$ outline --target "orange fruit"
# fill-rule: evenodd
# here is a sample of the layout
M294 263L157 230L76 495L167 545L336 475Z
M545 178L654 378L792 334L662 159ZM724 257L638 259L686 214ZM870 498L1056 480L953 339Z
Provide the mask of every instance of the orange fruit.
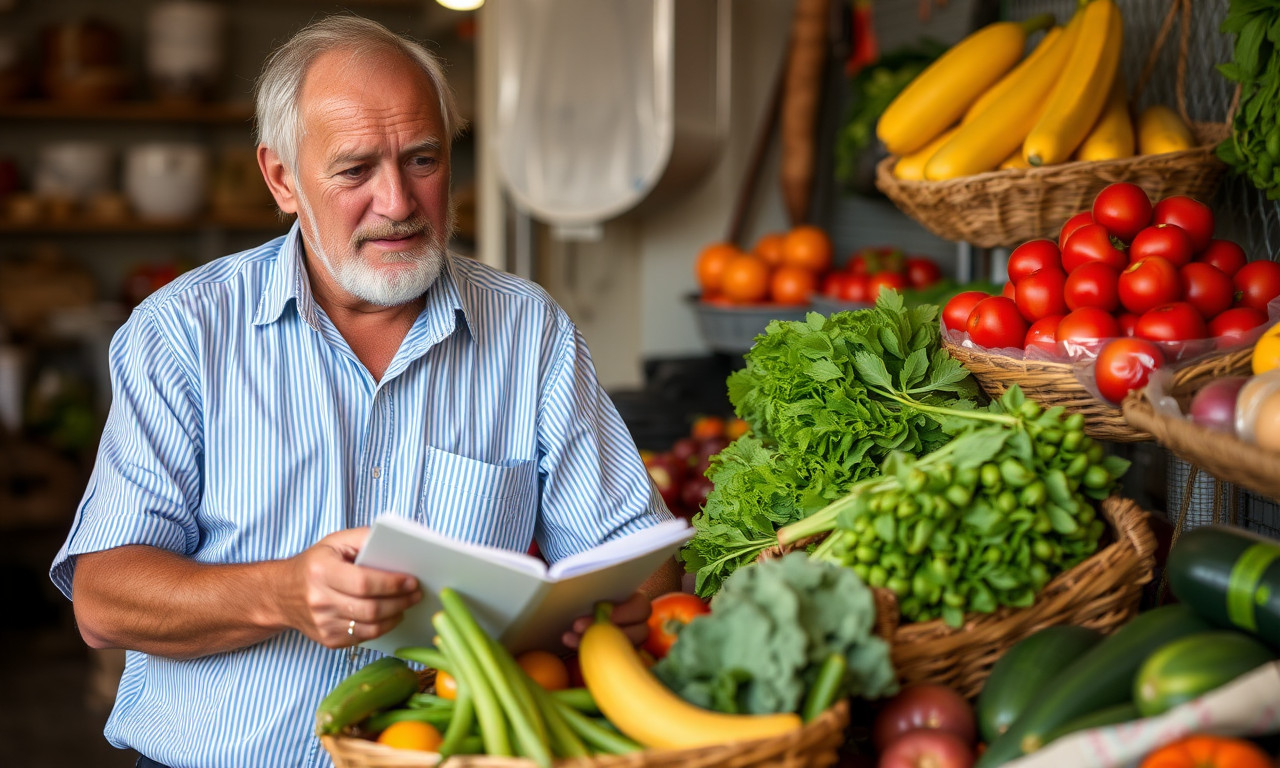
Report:
M772 232L761 236L752 248L752 253L760 257L771 267L777 267L783 263L785 234L780 232Z
M554 654L541 650L533 650L519 654L516 658L517 664L537 683L547 691L560 690L569 687L569 676L568 669L564 661Z
M770 271L768 265L759 257L748 254L741 254L734 257L725 265L721 286L721 293L733 303L751 303L764 301L768 296Z
M801 225L792 229L786 234L783 245L783 263L787 265L806 268L816 273L825 272L831 265L833 253L832 241L824 230L814 225Z
M449 674L445 672L437 670L434 685L436 695L442 698L450 700L456 700L457 692L457 684L456 679Z
M724 436L725 430L725 420L721 417L713 415L703 415L695 419L690 430L690 435L697 439L702 440Z
M728 439L732 441L737 439L748 432L750 430L750 426L748 422L738 417L733 417L727 422L725 432Z
M706 246L699 254L696 264L696 275L702 294L715 294L720 292L725 268L730 260L742 253L738 248L729 243L719 242Z
M400 749L416 750L432 752L437 751L442 742L442 736L436 728L429 723L420 721L407 720L394 723L382 731L377 738L377 743Z
M770 281L770 297L776 303L788 305L800 305L808 303L817 286L817 278L815 272L807 268L788 265L783 265L773 272Z

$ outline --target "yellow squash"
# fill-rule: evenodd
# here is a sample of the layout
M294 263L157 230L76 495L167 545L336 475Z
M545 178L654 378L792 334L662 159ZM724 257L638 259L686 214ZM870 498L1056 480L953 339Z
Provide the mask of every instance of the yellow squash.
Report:
M1127 87L1122 75L1118 72L1114 79L1107 103L1098 121L1083 142L1077 152L1077 159L1084 161L1102 161L1130 157L1135 153L1135 138L1133 122L1129 108Z
M999 170L1022 169L1027 169L1031 167L1024 159L1020 147L1007 158L999 165Z
M900 180L921 181L925 179L924 171L925 165L933 154L955 134L958 128L951 128L920 149L899 159L893 169L893 175Z
M624 734L648 748L686 748L743 740L769 738L801 728L801 718L793 713L762 715L725 714L702 709L687 702L662 684L644 664L628 638L619 628L607 622L596 621L584 634L579 645L579 661L583 678L597 705L606 718Z
M982 94L967 110L962 120L962 124L970 122L988 106L1014 86L1024 72L1035 64L1049 49L1052 44L1063 32L1063 26L1054 26L1047 30L1040 42L1017 66L1003 77L993 86Z
M974 32L952 47L916 77L888 106L877 123L877 135L891 154L901 157L920 149L959 120L969 106L1017 63L1022 56L1028 34L1052 25L1052 15L1041 15L1023 22L996 22Z
M1103 111L1118 67L1123 41L1122 17L1114 0L1088 0L1078 13L1082 18L1082 28L1062 77L1050 96L1044 112L1027 137L1023 147L1024 158L1033 166L1055 164L1067 160L1083 141Z
M1078 13L1034 65L1025 69L1016 81L973 120L961 126L960 130L930 158L925 167L925 179L936 181L958 178L995 169L1020 147L1042 112L1046 99L1062 76L1063 70L1081 33L1082 16Z
M1173 109L1163 105L1152 105L1143 110L1137 121L1137 140L1138 154L1151 155L1188 150L1194 147L1195 143L1189 127Z

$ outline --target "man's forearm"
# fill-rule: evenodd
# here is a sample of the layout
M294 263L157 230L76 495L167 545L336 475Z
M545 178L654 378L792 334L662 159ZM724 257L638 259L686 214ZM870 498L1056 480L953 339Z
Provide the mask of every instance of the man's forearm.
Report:
M284 628L276 598L285 567L282 561L248 564L213 565L198 563L162 549L136 545L80 555L77 559L73 588L75 616L83 637L90 646L100 648L126 648L172 658L191 658L234 649L260 642Z

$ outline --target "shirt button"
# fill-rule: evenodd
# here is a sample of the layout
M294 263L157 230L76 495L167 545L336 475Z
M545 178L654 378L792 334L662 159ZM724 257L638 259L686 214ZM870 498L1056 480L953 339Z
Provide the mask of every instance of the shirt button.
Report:
M377 466L373 466L371 473L373 478L376 479L380 478L381 472L381 468Z

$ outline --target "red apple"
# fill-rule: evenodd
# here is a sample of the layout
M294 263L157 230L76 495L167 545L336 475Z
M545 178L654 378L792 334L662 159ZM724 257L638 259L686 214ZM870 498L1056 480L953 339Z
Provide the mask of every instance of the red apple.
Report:
M974 753L970 746L953 733L939 729L923 728L906 732L890 744L881 754L878 768L971 768L975 759Z
M681 491L681 502L684 508L690 516L701 510L706 501L708 495L715 485L705 476L698 475L689 478L683 485Z
M693 464L700 452L702 442L690 436L686 436L678 439L673 443L670 452L674 458L684 466L689 466Z

